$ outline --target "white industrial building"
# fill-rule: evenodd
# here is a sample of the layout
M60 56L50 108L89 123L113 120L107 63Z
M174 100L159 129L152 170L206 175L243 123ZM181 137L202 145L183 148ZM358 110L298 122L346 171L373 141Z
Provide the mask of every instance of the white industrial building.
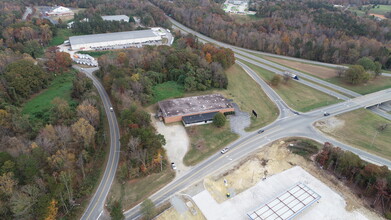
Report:
M119 21L129 22L129 18L130 19L128 16L124 15L112 15L108 16L101 16L103 20L108 21L117 21L121 22Z
M162 41L162 36L155 30L151 30L128 31L124 32L120 32L100 34L73 36L69 38L70 44L72 50L95 50L118 49L130 47L138 47L144 44L154 44L158 43Z
M57 7L50 8L50 10L48 11L46 11L46 15L49 16L61 16L74 15L74 13L71 9L61 6Z

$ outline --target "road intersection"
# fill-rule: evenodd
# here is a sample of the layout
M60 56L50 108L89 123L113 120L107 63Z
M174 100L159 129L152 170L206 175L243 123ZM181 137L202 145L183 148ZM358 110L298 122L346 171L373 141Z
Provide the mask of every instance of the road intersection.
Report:
M265 132L261 134L254 132L247 135L239 139L228 146L231 150L224 155L217 153L187 171L184 175L170 183L154 194L149 198L157 205L161 204L176 193L201 180L208 175L223 167L228 166L241 159L260 148L282 138L293 137L303 137L313 139L320 142L329 142L346 150L352 151L364 159L379 164L391 167L391 162L387 160L350 146L337 141L320 133L312 126L314 122L324 118L323 113L327 112L333 115L340 114L380 103L391 99L391 89L383 90L379 92L351 99L347 96L357 97L349 91L339 91L338 88L331 90L306 80L300 80L317 86L319 90L335 96L346 101L305 113L300 113L293 110L284 102L272 88L259 77L260 76L242 62L236 61L262 88L269 97L277 106L280 112L278 119L274 122L262 128ZM119 131L117 121L114 113L110 113L109 108L111 105L108 96L100 82L93 76L91 70L78 68L93 80L95 86L98 90L105 108L109 123L110 131L110 152L108 162L103 177L99 186L83 216L82 219L98 219L103 210L106 199L115 175L118 163L120 150L119 141ZM124 213L127 219L136 219L140 217L140 206L138 205ZM245 58L249 56L234 53L240 59L244 58L264 66L252 59ZM219 45L231 48L232 46L218 42Z

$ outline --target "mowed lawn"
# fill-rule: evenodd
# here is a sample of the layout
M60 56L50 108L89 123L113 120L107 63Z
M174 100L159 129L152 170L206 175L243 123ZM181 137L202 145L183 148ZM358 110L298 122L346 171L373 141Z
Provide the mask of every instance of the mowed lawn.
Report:
M109 202L118 201L122 201L122 208L126 210L142 202L154 193L174 179L175 174L170 167L168 167L160 173L154 173L142 178L137 179L133 179L124 183L125 184L119 183L117 177L114 181L109 194L108 198Z
M57 46L64 43L64 41L69 39L70 36L77 35L72 33L71 29L63 28L62 29L58 29L56 36L52 38L51 43L50 41L49 46Z
M254 55L266 59L284 66L321 79L331 83L353 91L363 95L389 88L391 88L391 77L380 76L370 80L366 83L358 85L352 85L348 83L344 82L343 78L339 78L335 75L337 74L335 69L327 67L288 60L270 57L263 56L255 53L251 53ZM389 71L382 70L382 72L387 72Z
M181 85L173 81L169 81L161 84L159 84L153 87L153 91L154 97L152 103L156 103L156 102L170 98L176 98L183 97L184 93L184 87Z
M377 78L372 79L365 83L358 85L354 85L344 82L342 78L335 77L327 79L326 81L337 85L353 91L363 95L371 93L389 88L391 88L391 77L381 76L375 77Z
M344 121L344 126L334 130L331 132L324 132L340 141L385 158L391 160L391 121L387 120L382 117L375 114L368 110L360 109L355 111L344 114L336 117ZM378 131L379 125L390 124L384 131Z
M70 73L65 73L61 75L57 75L50 84L47 89L44 90L40 93L34 96L24 104L22 111L23 114L28 114L32 118L38 119L47 118L44 116L48 116L51 106L51 102L55 97L59 97L64 99L70 103L72 103L71 93L72 91L73 81L75 77L73 73L69 72Z
M210 156L218 151L223 147L227 145L238 138L240 136L231 132L229 123L227 122L225 126L220 128L215 127L213 124L210 124L198 126L187 127L186 130L190 138L190 149L186 154L183 160L186 166L190 166L194 165Z
M242 111L247 111L250 115L252 110L258 111L258 118L251 116L251 125L245 130L250 131L255 130L273 122L278 117L278 109L274 104L267 96L260 87L239 65L236 64L229 68L226 72L228 79L228 88L226 89L190 93L186 93L186 96L201 95L205 94L218 93L222 94L227 98L231 99L238 104ZM188 134L190 138L191 147L184 159L185 164L189 165L193 165L203 160L238 138L239 136L231 132L229 122L229 120L223 128L217 128L212 124L208 125L196 126L186 128Z
M278 86L272 87L286 103L292 108L296 110L302 112L306 112L318 108L339 102L341 101L329 95L309 87L298 82L292 79L286 84L282 81ZM260 77L269 83L275 74L271 72L259 67L244 61L242 61L256 72L257 72Z

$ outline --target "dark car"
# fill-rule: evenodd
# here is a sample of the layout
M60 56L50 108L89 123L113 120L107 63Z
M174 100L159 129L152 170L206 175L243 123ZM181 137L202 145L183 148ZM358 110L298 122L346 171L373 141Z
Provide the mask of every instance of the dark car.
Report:
M326 112L325 111L324 116L329 116L331 114Z
M260 134L264 132L263 128L262 130L260 130L259 129L258 134Z

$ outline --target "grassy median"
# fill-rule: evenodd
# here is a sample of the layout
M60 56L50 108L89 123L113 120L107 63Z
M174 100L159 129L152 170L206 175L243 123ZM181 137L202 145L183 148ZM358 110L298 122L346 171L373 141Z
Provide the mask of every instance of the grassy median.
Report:
M319 91L295 81L296 80L291 80L287 83L281 82L278 86L272 87L286 103L292 108L296 110L302 112L306 112L318 108L336 103L341 101L329 95ZM257 73L263 79L268 82L270 82L275 74L262 68L244 61L242 61Z

